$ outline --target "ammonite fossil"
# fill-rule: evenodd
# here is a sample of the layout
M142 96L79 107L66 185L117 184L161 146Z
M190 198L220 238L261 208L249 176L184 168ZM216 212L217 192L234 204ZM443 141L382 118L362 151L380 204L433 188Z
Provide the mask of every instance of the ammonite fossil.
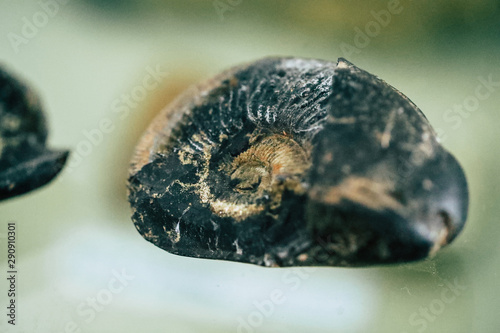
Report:
M46 147L46 141L48 133L44 116L38 98L31 90L5 71L0 68L0 200L8 198L25 193L46 184L54 178L64 166L68 155L67 151L57 150L51 150Z
M464 173L454 157L440 145L433 129L421 111L404 95L383 81L343 59L336 62L291 58L269 58L229 70L184 94L159 114L142 137L132 160L128 188L135 226L142 236L157 246L172 253L186 256L237 261L266 266L323 265L338 266L361 266L411 261L425 258L453 240L462 229L467 216L468 192Z

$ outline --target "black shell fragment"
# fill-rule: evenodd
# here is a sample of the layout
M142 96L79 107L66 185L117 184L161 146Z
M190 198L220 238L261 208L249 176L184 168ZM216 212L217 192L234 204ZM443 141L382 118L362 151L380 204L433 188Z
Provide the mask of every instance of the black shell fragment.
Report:
M290 58L269 58L229 70L186 93L160 113L143 136L132 161L128 187L135 226L142 236L157 246L172 253L194 257L239 261L267 266L323 265L336 266L361 266L418 260L433 254L442 246L453 240L463 227L467 216L468 192L464 173L455 159L438 142L434 131L421 111L405 96L383 81L342 59L335 63L317 60Z
M56 151L46 148L47 129L45 119L38 99L33 92L5 71L0 68L0 200L23 194L44 185L52 180L63 167L68 155L68 151Z

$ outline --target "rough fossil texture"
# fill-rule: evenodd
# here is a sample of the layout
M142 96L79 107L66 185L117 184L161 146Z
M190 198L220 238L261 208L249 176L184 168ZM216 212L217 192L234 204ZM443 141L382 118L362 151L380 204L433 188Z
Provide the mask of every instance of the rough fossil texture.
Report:
M44 185L50 181L57 175L64 165L68 155L68 151L56 151L46 148L47 129L45 119L38 99L32 91L0 67L0 200L23 194Z
M132 159L128 188L135 226L142 236L157 246L172 253L186 256L237 261L266 266L325 265L334 266L361 266L418 260L427 257L452 240L462 229L467 215L468 191L464 173L455 159L438 142L434 131L421 111L405 96L383 81L343 59L336 62L291 58L269 58L231 69L187 92L160 113L143 136Z

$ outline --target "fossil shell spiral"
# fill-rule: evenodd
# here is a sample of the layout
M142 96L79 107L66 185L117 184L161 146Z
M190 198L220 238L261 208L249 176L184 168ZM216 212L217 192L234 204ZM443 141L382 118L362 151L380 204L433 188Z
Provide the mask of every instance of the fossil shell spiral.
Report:
M434 131L421 111L404 95L383 81L341 58L338 62L293 58L268 58L233 68L188 91L158 114L139 142L131 163L128 186L135 227L144 238L166 251L184 256L239 261L265 266L325 265L330 266L362 266L419 260L426 257L454 239L463 227L467 215L468 191L464 173L456 160L439 144Z

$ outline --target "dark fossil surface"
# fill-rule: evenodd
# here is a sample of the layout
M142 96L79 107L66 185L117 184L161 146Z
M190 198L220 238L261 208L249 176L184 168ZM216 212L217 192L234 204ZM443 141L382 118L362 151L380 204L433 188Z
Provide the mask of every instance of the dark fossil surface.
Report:
M269 58L229 70L182 95L158 115L141 139L131 164L128 188L135 226L143 237L157 246L172 253L186 256L237 261L266 266L324 265L331 266L363 266L412 261L425 258L453 240L464 226L468 207L468 191L464 173L454 157L439 144L434 131L421 111L405 96L382 80L342 59L336 63L318 60L290 58Z
M47 131L46 122L38 99L30 89L0 67L0 200L23 194L44 185L52 180L63 167L68 155L68 151L61 151L51 150L46 147Z

